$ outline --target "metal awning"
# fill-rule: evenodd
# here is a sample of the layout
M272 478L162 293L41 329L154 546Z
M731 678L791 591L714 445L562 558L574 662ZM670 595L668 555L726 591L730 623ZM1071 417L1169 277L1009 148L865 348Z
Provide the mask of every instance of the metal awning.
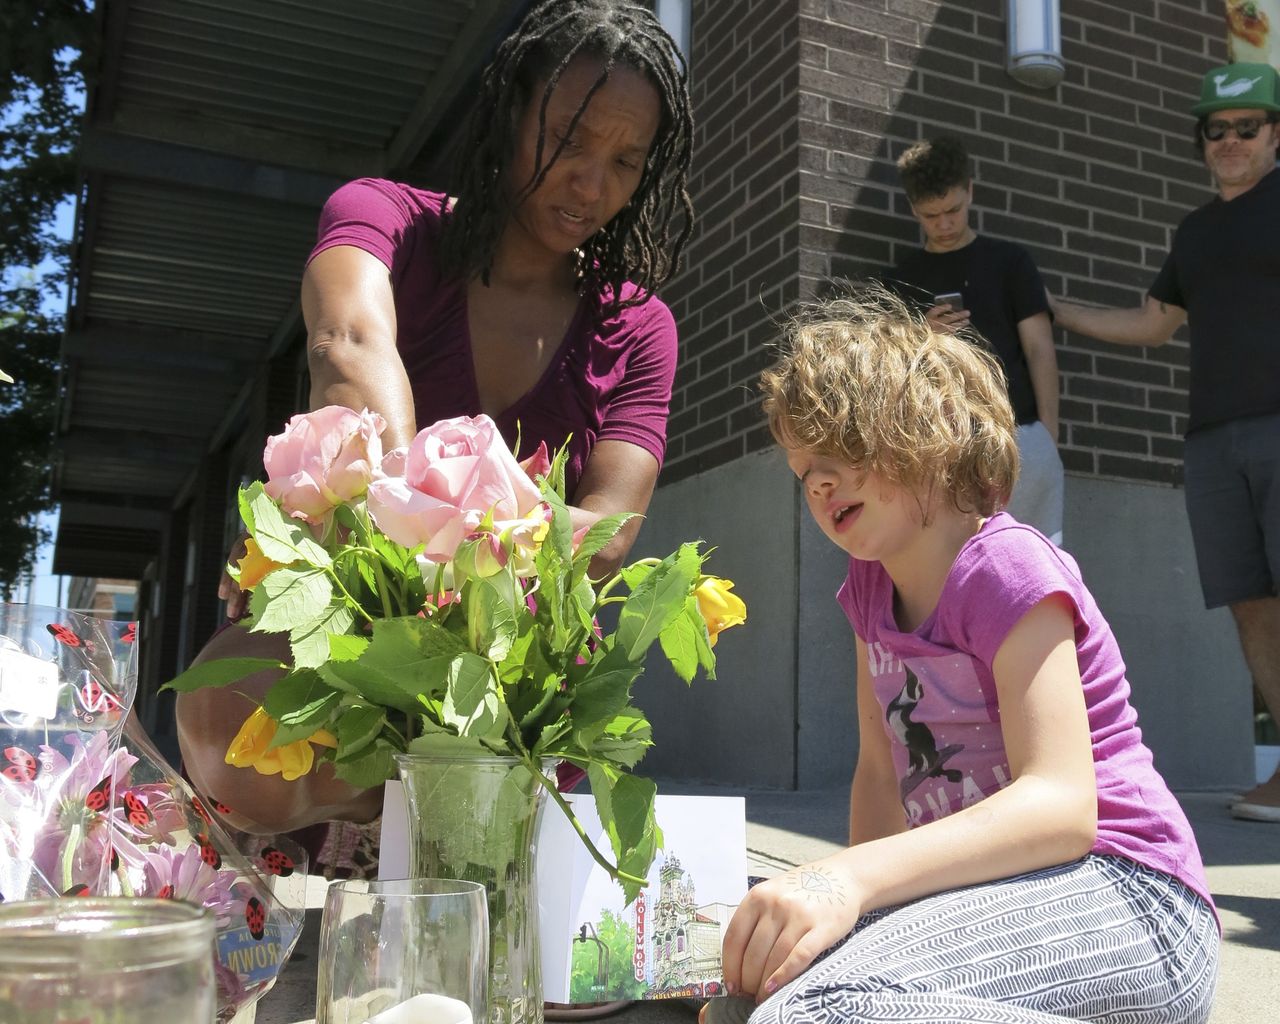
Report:
M197 472L202 459L243 413L249 382L299 335L298 284L323 199L343 181L368 174L413 179L446 138L486 56L527 5L525 0L104 0L99 5L104 45L82 139L82 187L68 324L63 349L64 381L54 487L62 509L54 557L54 573L137 578L158 549L164 517Z

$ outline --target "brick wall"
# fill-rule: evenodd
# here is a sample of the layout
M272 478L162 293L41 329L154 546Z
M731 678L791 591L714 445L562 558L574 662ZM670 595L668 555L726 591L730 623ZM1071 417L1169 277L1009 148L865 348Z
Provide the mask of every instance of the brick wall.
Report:
M698 218L680 277L663 291L680 326L682 355L673 401L664 481L678 479L732 461L769 442L751 389L767 358L766 344L772 332L769 318L799 295L799 26L795 0L694 0L690 89L697 126L691 190Z
M1020 242L1032 251L1051 290L1087 301L1137 306L1163 260L1178 220L1210 197L1208 174L1192 150L1190 106L1204 70L1226 60L1222 0L1062 0L1062 35L1067 74L1059 89L1044 91L1019 86L1004 72L1004 0L794 0L766 5L722 0L695 9L693 74L699 126L697 195L700 234L673 295L685 349L672 418L672 449L664 480L719 465L769 443L747 388L765 356L770 314L791 298L811 295L826 277L857 277L891 265L918 244L918 233L896 181L893 162L906 146L926 136L950 131L968 142L976 161L976 229ZM1126 349L1059 334L1063 458L1071 472L1149 482L1178 483L1186 407L1187 351L1182 337L1157 350ZM756 134L785 141L782 165L776 148L744 155L739 141ZM766 111L755 100L768 78L779 78L785 105ZM764 246L766 215L778 236ZM785 120L788 108L798 116L797 132ZM769 59L779 48L795 65ZM785 203L761 201L767 192Z

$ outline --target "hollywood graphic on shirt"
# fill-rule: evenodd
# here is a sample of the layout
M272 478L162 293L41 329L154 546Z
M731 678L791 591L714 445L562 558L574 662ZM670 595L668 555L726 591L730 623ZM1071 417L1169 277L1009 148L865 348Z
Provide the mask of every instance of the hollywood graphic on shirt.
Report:
M1007 786L1011 780L1000 724L996 695L984 691L972 658L964 654L900 659L878 643L869 644L869 662L877 700L885 710L884 722L900 787L900 795L909 826L921 825L973 804Z

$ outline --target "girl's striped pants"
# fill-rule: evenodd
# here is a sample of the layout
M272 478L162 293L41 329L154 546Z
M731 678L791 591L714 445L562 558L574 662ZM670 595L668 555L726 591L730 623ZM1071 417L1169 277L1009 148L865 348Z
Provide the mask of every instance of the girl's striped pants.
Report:
M1213 910L1198 896L1175 878L1119 857L1091 855L1079 861L999 881L940 893L903 906L865 915L851 933L800 976L753 1010L749 1024L857 1024L890 1021L1011 1024L1060 1024L1067 1020L1112 1024L1203 1024L1208 1018L1216 982L1219 934ZM745 1015L743 1004L708 1014L709 1022Z

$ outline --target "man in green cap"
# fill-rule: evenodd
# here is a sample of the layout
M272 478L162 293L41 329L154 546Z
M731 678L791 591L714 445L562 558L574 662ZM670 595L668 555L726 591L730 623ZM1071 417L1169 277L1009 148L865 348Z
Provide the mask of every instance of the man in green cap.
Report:
M1177 228L1172 249L1140 308L1093 308L1050 297L1056 322L1070 330L1118 345L1162 346L1184 321L1189 321L1190 374L1188 423L1184 448L1185 495L1206 607L1230 606L1253 680L1272 717L1280 721L1280 338L1280 174L1275 173L1280 132L1280 76L1270 64L1238 63L1212 69L1203 79L1200 101L1191 110L1197 118L1196 144L1216 182L1219 197L1188 215ZM1271 779L1243 795L1231 808L1236 817L1280 823L1280 768Z

